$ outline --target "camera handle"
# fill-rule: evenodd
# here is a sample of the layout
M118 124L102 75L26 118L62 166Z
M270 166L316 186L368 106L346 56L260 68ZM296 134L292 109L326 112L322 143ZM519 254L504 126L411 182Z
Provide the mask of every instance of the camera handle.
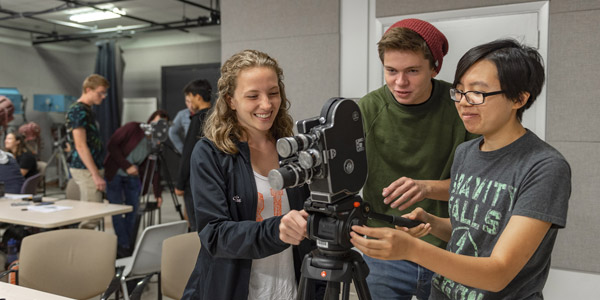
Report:
M371 210L367 203L364 203L365 207L364 209L367 211L367 216L368 218L380 220L400 227L404 227L411 228L417 226L425 222L417 220L413 220L406 218L398 216L389 215L385 214L377 213Z

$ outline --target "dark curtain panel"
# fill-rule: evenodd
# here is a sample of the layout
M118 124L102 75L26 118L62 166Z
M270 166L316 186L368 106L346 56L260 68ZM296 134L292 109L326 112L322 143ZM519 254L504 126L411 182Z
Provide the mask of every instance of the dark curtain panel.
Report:
M100 130L104 144L107 145L109 139L114 132L120 127L121 119L122 88L124 63L120 47L117 46L115 41L101 41L96 43L98 50L95 68L95 73L103 76L109 81L110 85L107 96L103 101L101 105L93 107L100 127Z

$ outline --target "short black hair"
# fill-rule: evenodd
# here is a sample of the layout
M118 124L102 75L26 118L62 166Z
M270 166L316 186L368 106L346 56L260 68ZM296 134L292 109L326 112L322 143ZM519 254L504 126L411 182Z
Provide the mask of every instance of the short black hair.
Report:
M520 97L523 92L528 92L530 95L528 101L524 106L517 110L517 119L521 122L523 112L531 106L541 92L545 79L543 60L541 56L536 49L522 44L513 39L500 39L488 43L477 46L467 51L458 62L454 80L453 87L456 87L467 70L478 61L483 60L488 60L495 64L497 70L501 88L507 98L516 102L520 102Z
M184 95L190 94L195 95L201 95L204 101L207 102L211 102L211 98L212 90L211 84L206 80L202 79L198 79L190 82L184 87L183 91Z

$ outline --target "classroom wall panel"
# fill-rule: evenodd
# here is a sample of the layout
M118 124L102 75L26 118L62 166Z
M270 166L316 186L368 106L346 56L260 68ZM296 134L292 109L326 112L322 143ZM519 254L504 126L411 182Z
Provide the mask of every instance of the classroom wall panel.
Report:
M600 17L600 9L585 11L562 12L550 15L548 65L548 76L547 85L548 89L547 112L547 137L548 141L600 142L600 119L597 115L600 111L600 105L598 89L598 71L600 67L600 62L597 58L600 53L600 25L597 21Z
M298 120L318 115L324 102L331 97L336 97L339 92L339 51L339 0L280 1L274 0L261 1L260 5L251 1L232 0L221 3L223 23L222 28L222 58L223 62L233 54L244 49L257 49L267 53L279 61L284 72L287 97L291 100L291 114L294 120Z
M600 273L600 262L598 258L598 251L600 247L598 213L600 209L600 202L598 198L600 194L600 167L600 143L578 142L564 141L566 142L551 142L565 157L571 166L572 178L572 191L566 228L559 231L552 258L554 267Z

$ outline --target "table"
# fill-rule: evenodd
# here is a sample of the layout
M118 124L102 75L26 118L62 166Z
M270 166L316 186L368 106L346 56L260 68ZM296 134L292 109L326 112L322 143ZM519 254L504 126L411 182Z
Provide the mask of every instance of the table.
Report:
M0 201L0 222L15 224L40 228L54 228L78 223L85 220L100 218L107 216L130 212L134 209L129 205L89 202L74 200L55 200L53 205L61 207L71 207L68 209L49 212L40 212L27 209L28 206L14 206L10 203L22 203L25 201L19 200L2 198ZM43 201L48 201L52 199L44 197ZM30 201L30 205L35 205Z
M75 300L73 299L64 297L24 287L3 282L0 282L0 298L3 298L7 300Z

